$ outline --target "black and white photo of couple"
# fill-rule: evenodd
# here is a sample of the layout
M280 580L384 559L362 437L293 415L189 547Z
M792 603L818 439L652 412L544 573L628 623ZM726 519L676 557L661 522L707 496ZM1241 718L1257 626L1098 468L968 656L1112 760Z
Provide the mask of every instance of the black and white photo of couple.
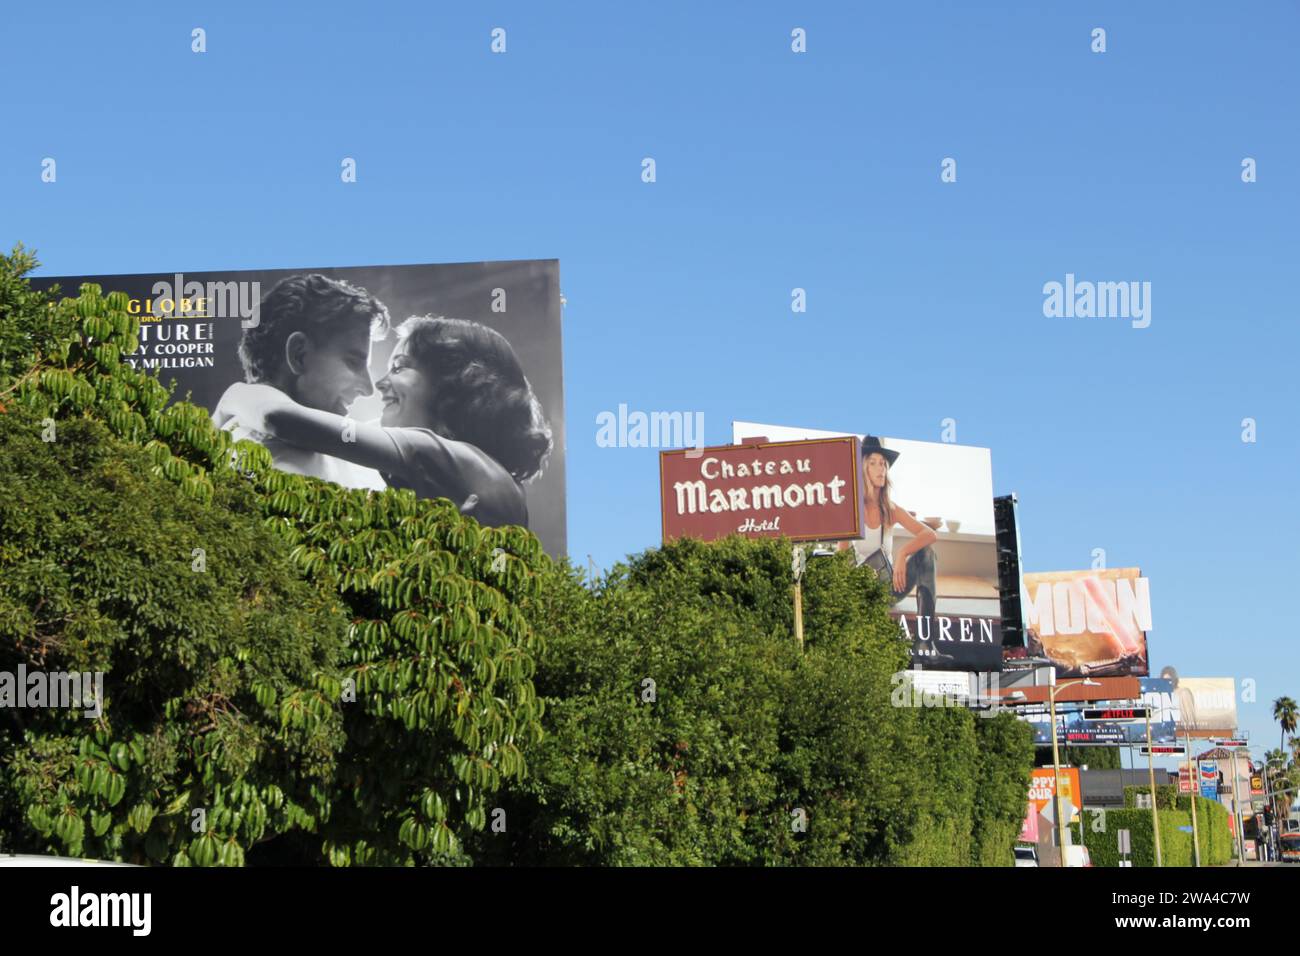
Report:
M395 323L383 302L360 285L314 272L285 276L261 299L259 324L244 330L237 350L244 380L228 386L216 404L212 421L237 439L250 438L267 447L277 468L359 489L409 488L422 498L447 498L485 526L530 525L525 485L543 474L555 444L550 423L514 348L502 333L480 322L431 314L413 315ZM348 414L356 403L377 394L383 409L377 420L356 420ZM371 372L374 343L393 344L386 366Z

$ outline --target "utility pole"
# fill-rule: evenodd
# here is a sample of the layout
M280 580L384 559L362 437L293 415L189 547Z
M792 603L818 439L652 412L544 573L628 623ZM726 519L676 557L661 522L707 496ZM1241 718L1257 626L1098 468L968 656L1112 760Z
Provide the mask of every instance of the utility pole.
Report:
M1160 831L1158 817L1156 789L1154 777L1150 715L1150 706L1147 706L1146 733L1149 777L1151 796L1153 829L1156 863L1157 868L1163 867Z
M1262 767L1264 790L1264 803L1273 822L1267 829L1267 833L1262 837L1268 852L1261 857L1265 856L1270 860L1275 856L1274 828L1277 824L1277 816L1276 797L1272 784L1271 772L1272 768L1267 759L1268 751L1266 747Z
M1054 777L1055 825L1059 855L1059 865L1065 867L1064 840L1064 831L1062 823L1062 814L1058 735L1056 720L1056 695L1058 691L1074 685L1099 686L1097 682L1087 679L1071 681L1060 685L1055 683L1055 674L1053 670L1053 683L1049 688L1049 706L1051 727Z
M1237 751L1235 747L1231 749L1231 761L1233 782L1232 793L1234 824L1237 838L1238 862L1239 867L1244 863L1244 845L1243 818L1241 814L1238 799L1237 758Z
M1185 738L1190 789L1190 798L1192 814L1193 842L1195 865L1198 869L1201 865L1201 856L1199 846L1199 835L1197 817L1196 799L1199 795L1200 784L1199 777L1199 760L1194 771L1192 764L1192 750L1190 742L1190 731L1185 728Z

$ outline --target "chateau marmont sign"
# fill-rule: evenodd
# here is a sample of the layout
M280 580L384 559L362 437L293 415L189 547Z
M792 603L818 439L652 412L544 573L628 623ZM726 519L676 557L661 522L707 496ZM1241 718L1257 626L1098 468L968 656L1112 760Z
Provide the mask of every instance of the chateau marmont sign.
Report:
M765 442L660 452L662 529L664 541L684 536L710 541L733 533L756 538L785 536L794 540L839 540L859 537L862 532L861 489L858 440L855 436L770 443Z

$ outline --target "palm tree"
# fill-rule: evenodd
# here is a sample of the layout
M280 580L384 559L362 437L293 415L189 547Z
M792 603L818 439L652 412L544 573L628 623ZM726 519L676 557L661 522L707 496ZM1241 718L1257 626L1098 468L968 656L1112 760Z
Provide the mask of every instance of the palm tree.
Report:
M1285 749L1285 739L1287 735L1294 735L1297 725L1297 719L1300 714L1300 710L1295 700L1289 697L1283 696L1275 700L1273 704L1273 719L1279 722L1282 733L1279 747Z
M1279 780L1287 768L1287 753L1281 749L1274 749L1265 753L1265 772L1270 782L1268 787L1272 791L1276 791L1279 786ZM1278 800L1275 794L1273 801L1275 812L1277 807Z

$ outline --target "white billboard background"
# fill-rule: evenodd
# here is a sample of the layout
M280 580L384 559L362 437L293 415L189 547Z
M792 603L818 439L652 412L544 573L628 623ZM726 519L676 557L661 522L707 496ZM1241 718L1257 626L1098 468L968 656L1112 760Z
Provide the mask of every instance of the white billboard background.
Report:
M1229 734L1234 733L1237 727L1236 694L1236 682L1234 678L1206 678L1180 677L1175 692L1178 702L1178 733L1190 732L1191 736Z
M988 448L881 437L882 446L899 452L900 456L889 472L897 502L920 517L936 516L959 521L961 534L994 536L995 532L993 505L991 454ZM865 432L829 431L741 421L733 421L733 443L752 437L765 437L772 441L782 441L855 435L862 436Z
M890 469L893 505L914 513L918 521L933 517L942 519L934 549L936 557L937 613L955 623L964 617L1001 621L990 450L986 448L891 438L866 432L832 431L745 421L733 421L733 443L762 436L771 442L874 434L883 446L900 454ZM893 561L912 536L902 525L895 525L892 532L894 546ZM901 599L892 607L895 614L916 614L917 605L914 591ZM864 535L853 543L860 562L875 547L877 540ZM987 660L974 669L998 669L1000 648L997 662ZM955 532L949 522L958 522Z

